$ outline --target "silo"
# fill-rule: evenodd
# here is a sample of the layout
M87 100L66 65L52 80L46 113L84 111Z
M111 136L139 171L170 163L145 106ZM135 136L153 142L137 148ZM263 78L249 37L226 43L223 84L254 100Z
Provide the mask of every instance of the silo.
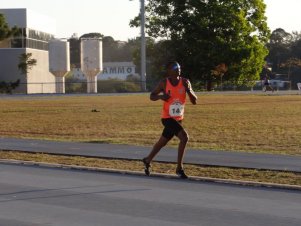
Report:
M87 79L87 92L90 93L97 93L97 77L96 75L102 71L102 40L98 38L82 38L81 41L81 68Z
M70 71L70 57L69 42L61 40L55 40L57 39L49 41L49 64L50 72L55 76L56 88L56 93L65 93L65 80L64 76Z

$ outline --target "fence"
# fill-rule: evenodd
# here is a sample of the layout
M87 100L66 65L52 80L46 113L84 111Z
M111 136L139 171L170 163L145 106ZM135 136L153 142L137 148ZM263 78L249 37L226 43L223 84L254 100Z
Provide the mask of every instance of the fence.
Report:
M264 81L255 81L247 82L244 84L239 84L228 81L226 81L222 83L212 82L209 87L208 83L196 82L198 83L193 84L194 88L199 91L209 91L207 90L216 91L259 91L264 90ZM290 81L271 80L270 82L270 86L275 90L279 91L280 90L296 90L297 88L297 84L294 84Z
M97 93L118 93L137 92L141 92L141 81L132 81L110 80L101 80L97 82ZM39 94L44 93L55 93L55 87L57 83L21 83L14 89L7 84L5 86L0 84L0 93L26 94L26 93L30 94L35 93ZM258 91L263 90L265 84L261 81L255 81L253 86L241 85L236 84L229 82L225 82L222 84L212 83L212 91ZM71 82L67 81L65 84L65 93L69 94L76 93L87 93L87 82L83 81ZM279 82L271 81L271 86L276 90L296 90L301 87L300 83L298 83L300 87L297 86L297 83L293 84L289 81L283 81ZM194 90L199 91L207 91L207 84L199 82L200 83L194 83L193 86ZM155 84L151 83L146 83L148 91L152 90Z
M35 94L52 93L56 93L55 88L58 83L21 83L15 88L11 87L9 83L4 85L0 86L0 93L23 94ZM141 92L142 82L134 81L106 80L97 81L97 93L118 93L137 92ZM87 87L88 83L85 81L80 82L65 82L65 93L87 93Z
M102 81L97 81L97 93L118 93L137 92L141 92L142 82L138 81L131 81L111 80L100 80ZM65 82L65 92L68 93L87 93L87 82Z

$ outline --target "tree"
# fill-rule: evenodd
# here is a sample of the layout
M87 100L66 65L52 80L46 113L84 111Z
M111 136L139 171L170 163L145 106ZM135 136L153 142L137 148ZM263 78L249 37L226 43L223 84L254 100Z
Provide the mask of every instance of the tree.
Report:
M265 46L269 37L269 31L264 14L265 12L265 5L262 0L236 0L232 1L212 0L154 0L149 2L146 8L147 18L146 26L148 35L155 38L162 38L169 41L167 44L173 59L178 60L183 66L183 74L189 74L192 79L207 81L208 85L208 89L211 89L211 82L215 80L211 72L219 64L224 63L229 67L224 77L239 83L245 83L251 80L255 80L259 78L259 74L264 64L264 59L268 52ZM139 26L139 16L130 22L132 26Z
M281 65L289 59L291 54L291 46L293 38L293 36L282 28L278 28L272 32L269 43L268 44L269 54L267 57L268 61L272 63L272 67L273 71L277 71L279 70Z
M133 55L135 54L136 50L140 48L139 43L141 42L137 39L130 39L126 42L122 42L114 40L111 36L105 36L103 39L103 54L104 58L103 58L105 62L120 62L133 61Z
M16 89L19 85L20 83L20 79L19 79L14 82L3 82L5 81L0 82L0 93L7 93L12 94L12 90Z
M278 28L272 32L270 40L268 44L269 54L267 58L267 61L272 68L272 72L270 74L277 77L281 79L289 80L291 83L291 87L296 87L296 83L300 82L301 80L301 33L297 32L288 33L283 28Z
M100 33L93 32L95 33L88 33L81 36L80 38L100 38L100 39L104 37L105 36Z
M15 25L11 30L9 27L7 23L3 14L0 14L0 42L14 35L18 34L19 30ZM1 81L0 84L0 93L12 93L12 90L19 86L20 80L18 79L17 81L13 82L7 82Z
M282 63L281 66L282 67L287 69L287 72L288 80L293 82L294 83L300 82L301 81L300 78L301 78L299 72L296 77L294 76L292 76L292 69L295 68L300 69L301 67L301 59L297 58L289 58L286 62Z
M223 64L225 63L220 63L222 64L217 65L211 72L212 75L218 77L216 78L220 78L220 82L221 90L223 90L223 77L224 75L227 71L228 70L227 65Z
M291 45L291 54L293 57L301 59L301 36L298 40L294 41Z
M3 14L0 14L0 41L5 39L11 36L11 31L8 25L5 20L5 16L4 18Z
M1 41L10 37L19 33L19 29L15 26L14 27L10 29L7 23L3 14L0 14L0 41Z
M18 68L21 72L23 74L26 76L27 76L29 70L31 70L33 66L35 66L37 64L37 60L32 58L32 53L24 53L19 56L19 61Z
M116 61L116 57L118 49L118 45L116 41L115 41L113 37L109 36L105 36L104 38L103 36L103 56L104 62L111 62Z

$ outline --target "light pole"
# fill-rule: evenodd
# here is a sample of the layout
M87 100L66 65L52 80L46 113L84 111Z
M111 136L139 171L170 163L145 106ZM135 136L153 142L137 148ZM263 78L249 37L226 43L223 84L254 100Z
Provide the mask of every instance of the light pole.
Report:
M141 13L141 89L142 91L146 91L146 47L145 30L145 0L140 0L141 5L140 9Z

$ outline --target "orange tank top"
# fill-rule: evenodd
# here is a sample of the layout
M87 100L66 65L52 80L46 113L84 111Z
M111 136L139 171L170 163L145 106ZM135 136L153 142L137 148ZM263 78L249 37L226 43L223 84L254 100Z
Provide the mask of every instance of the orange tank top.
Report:
M164 101L162 113L162 118L173 118L177 120L178 121L183 119L184 117L184 108L186 100L186 93L181 76L177 86L173 86L170 82L168 78L166 80L166 85L165 92L171 96L171 97L168 101Z

